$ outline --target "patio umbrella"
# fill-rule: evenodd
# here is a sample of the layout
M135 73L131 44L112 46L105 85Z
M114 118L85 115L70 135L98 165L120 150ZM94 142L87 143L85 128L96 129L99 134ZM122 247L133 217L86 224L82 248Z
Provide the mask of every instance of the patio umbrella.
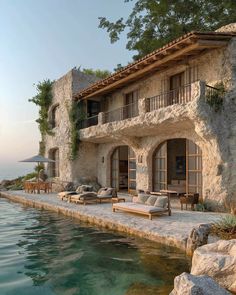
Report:
M36 156L19 161L20 162L37 163L38 165L38 169L40 164L41 163L54 163L55 161L51 159L47 158L44 157L40 155L36 155ZM38 182L39 180L39 168L38 170Z

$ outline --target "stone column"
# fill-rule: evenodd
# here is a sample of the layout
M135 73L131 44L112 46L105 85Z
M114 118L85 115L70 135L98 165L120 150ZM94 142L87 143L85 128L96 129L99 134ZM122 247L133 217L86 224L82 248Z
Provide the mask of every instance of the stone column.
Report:
M98 125L101 125L105 123L105 113L104 112L100 112L98 115Z
M142 98L138 100L138 107L139 115L142 115L146 113L147 111L146 102L146 98Z

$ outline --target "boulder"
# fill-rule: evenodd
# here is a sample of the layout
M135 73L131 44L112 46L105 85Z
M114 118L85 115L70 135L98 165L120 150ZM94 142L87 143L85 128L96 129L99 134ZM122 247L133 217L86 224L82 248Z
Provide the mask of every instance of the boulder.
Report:
M207 244L208 238L208 236L210 232L211 225L209 224L201 224L197 227L194 227L191 232L187 240L187 245L186 250L189 255L192 255L194 251L194 250L203 245Z
M221 287L213 279L208 276L195 276L184 272L180 275L174 278L174 288L172 292L168 295L222 295L229 295L230 293Z
M227 241L225 240L216 241L218 242L206 245L205 245L195 250L193 257L192 262L191 274L196 275L200 275L205 274L211 277L223 287L233 292L236 292L236 239Z

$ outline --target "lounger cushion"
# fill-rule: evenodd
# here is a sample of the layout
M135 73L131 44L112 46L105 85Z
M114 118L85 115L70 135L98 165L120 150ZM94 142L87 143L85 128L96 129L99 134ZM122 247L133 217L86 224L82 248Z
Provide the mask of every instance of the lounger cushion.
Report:
M60 198L67 196L72 195L77 193L74 191L62 191L64 192L59 192L58 195L58 197L62 197Z
M116 197L117 195L116 190L113 188L101 188L98 192L98 197L111 197L109 196L113 197Z
M83 201L86 200L93 199L97 198L97 196L95 192L85 192L81 194L73 195L71 196L71 200L79 200Z
M147 205L154 206L155 203L157 199L157 196L149 196L149 197L145 203Z
M150 196L150 195L142 193L140 193L138 194L137 203L144 204L145 204L145 203Z
M81 185L77 187L76 192L79 194L85 192L91 192L93 189L94 188L90 185Z
M154 206L163 208L167 208L168 198L167 196L158 196L155 203L154 202Z
M162 212L166 209L153 206L146 205L144 204L140 204L131 202L127 202L125 203L117 203L113 204L113 208L119 209L121 210L123 209L131 211L129 212L135 211L145 213L149 213Z

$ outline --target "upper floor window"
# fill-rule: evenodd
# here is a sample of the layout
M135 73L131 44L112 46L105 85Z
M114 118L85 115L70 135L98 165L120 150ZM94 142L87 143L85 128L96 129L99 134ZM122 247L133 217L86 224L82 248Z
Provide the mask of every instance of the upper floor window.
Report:
M138 91L136 90L131 92L130 92L126 94L125 95L125 105L128 105L134 103L138 101Z

